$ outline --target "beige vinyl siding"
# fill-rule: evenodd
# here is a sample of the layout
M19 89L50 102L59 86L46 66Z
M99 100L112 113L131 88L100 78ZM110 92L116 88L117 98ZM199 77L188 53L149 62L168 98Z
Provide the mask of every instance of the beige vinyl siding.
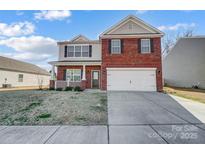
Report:
M135 22L131 21L130 21L126 23L117 29L113 31L112 30L112 34L138 34L142 33L142 34L146 33L150 33L150 31L146 29L141 26L136 24Z
M163 70L164 82L169 85L179 87L192 87L193 83L195 85L199 83L199 87L205 89L205 38L183 38L178 41L176 45L168 54L163 60Z
M44 86L48 86L49 84L50 76L42 75L33 74L20 72L10 71L4 70L0 70L0 88L3 86L1 85L5 83L5 79L6 78L7 78L7 82L6 82L7 84L11 84L13 88L14 87L18 87L33 86L39 86L40 82L43 81L42 84ZM23 76L23 82L19 82L19 74L22 74Z
M92 57L64 57L64 53L65 45L67 44L63 44L59 45L59 61L73 61L71 60L75 61L88 60L101 60L101 46L98 42L98 44L94 43L96 44L86 44L83 43L79 45L92 45ZM73 45L78 45L74 43ZM71 45L73 44L68 44Z

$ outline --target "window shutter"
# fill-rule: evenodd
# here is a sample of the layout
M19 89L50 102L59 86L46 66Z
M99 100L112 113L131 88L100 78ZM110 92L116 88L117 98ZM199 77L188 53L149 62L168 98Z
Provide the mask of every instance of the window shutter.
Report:
M64 55L64 57L67 57L67 46L65 46Z
M138 39L138 52L141 53L141 39Z
M123 53L124 45L123 39L120 40L121 44L121 53Z
M63 80L66 80L66 70L64 70L63 73Z
M109 39L108 42L108 50L111 55L111 39Z
M92 57L92 45L89 45L89 57Z
M83 69L81 69L81 79L82 81L83 73Z
M150 39L151 52L154 52L154 45L153 38Z

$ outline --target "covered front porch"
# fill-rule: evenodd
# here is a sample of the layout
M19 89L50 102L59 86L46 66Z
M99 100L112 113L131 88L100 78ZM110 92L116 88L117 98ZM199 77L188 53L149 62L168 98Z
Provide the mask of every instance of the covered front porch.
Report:
M62 61L58 61L56 62L50 62L50 63L52 66L52 77L50 83L50 88L55 88L55 89L59 88L74 87L81 87L81 89L93 88L94 89L100 89L101 87L101 62L99 61L86 62Z

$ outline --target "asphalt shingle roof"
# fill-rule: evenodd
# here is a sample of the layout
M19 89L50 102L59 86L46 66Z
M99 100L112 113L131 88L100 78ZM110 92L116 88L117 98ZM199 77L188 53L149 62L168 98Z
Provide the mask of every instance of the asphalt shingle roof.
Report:
M20 61L5 57L1 56L0 57L0 69L13 71L17 71L21 72L30 73L42 75L50 75L47 71L33 64L28 63Z

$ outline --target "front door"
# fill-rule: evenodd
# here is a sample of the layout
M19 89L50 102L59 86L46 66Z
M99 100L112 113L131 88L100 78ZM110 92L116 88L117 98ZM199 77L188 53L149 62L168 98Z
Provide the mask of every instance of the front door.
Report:
M92 88L99 88L99 71L92 71Z

